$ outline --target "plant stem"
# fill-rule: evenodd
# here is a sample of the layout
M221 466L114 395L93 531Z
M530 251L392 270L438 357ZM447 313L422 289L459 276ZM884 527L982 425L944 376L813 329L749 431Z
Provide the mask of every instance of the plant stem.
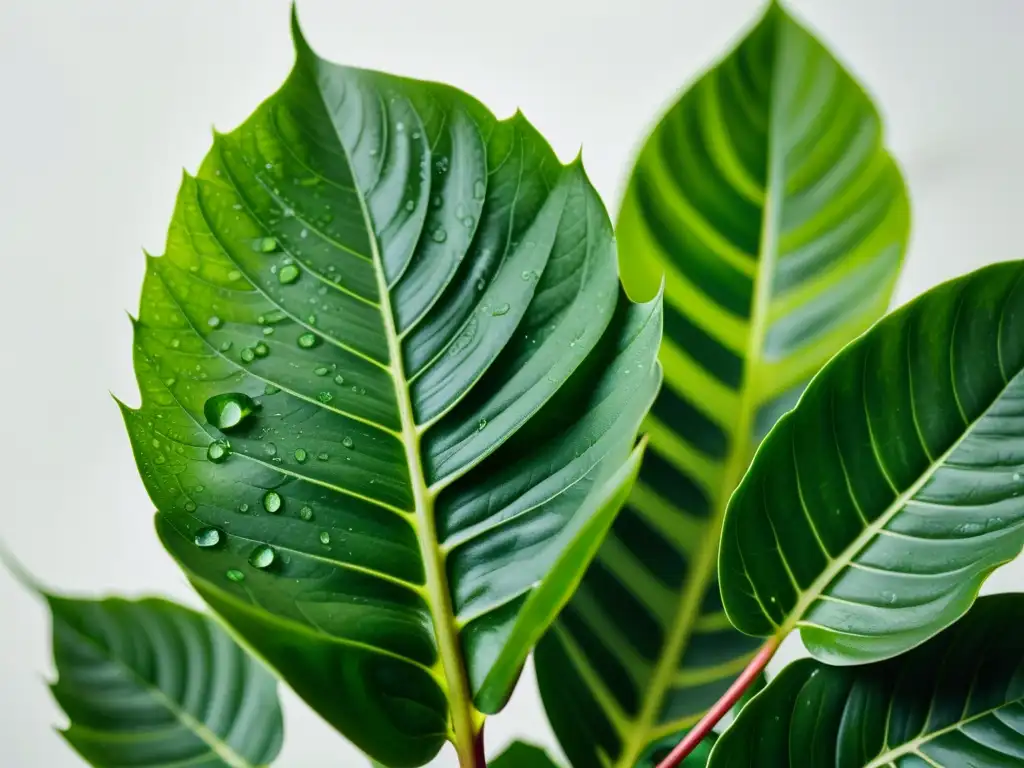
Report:
M658 764L656 768L676 768L698 745L721 719L727 714L764 669L779 648L780 638L776 635L766 642L731 686L699 722L686 735L667 757Z
M486 759L484 749L484 740L483 725L481 724L480 728L476 735L469 744L459 746L458 753L460 768L486 768Z

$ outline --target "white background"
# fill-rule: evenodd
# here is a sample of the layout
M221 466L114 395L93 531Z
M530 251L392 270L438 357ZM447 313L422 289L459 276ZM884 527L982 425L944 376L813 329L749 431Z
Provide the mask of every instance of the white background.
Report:
M136 308L143 270L142 248L159 254L183 166L194 171L209 145L211 125L230 130L281 83L292 62L285 0L0 0L0 407L0 537L44 583L76 593L164 594L196 605L192 592L151 531L151 505L140 483L110 391L135 405L138 398L131 368L128 310ZM301 0L300 12L308 37L321 54L336 61L453 83L473 93L504 117L520 106L566 161L583 145L586 169L611 208L615 209L633 152L652 121L682 87L719 55L759 12L758 0L511 0ZM792 0L791 7L815 29L873 93L888 121L890 145L909 177L914 213L913 244L897 295L902 302L935 283L994 260L1020 257L1024 167L1024 0ZM15 768L63 768L82 764L52 730L62 720L43 683L50 675L48 621L40 604L0 572L0 763ZM284 768L360 767L357 753L290 694L285 694L287 742L278 764ZM491 752L517 734L553 745L529 669L509 708L487 725ZM997 575L998 589L1020 588L1024 571L1018 564ZM446 751L435 765L455 765Z

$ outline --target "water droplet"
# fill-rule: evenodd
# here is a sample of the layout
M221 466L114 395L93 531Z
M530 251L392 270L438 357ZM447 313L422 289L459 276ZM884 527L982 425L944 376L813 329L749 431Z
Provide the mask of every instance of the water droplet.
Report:
M311 507L307 506L303 506L300 510L299 514L301 519L305 521L310 521L313 517L313 511Z
M228 444L224 441L219 440L213 442L208 446L207 453L207 458L214 463L222 463L228 458L230 451Z
M319 339L315 334L308 332L299 336L297 342L299 347L306 349L310 349L317 345Z
M492 316L502 316L508 313L510 309L510 305L507 303L503 303L495 307L492 312Z
M894 592L888 591L882 591L881 596L884 601L889 604L894 604L897 600L897 596Z
M327 545L331 542L330 535L327 531L324 531L319 534L319 539L323 545Z
M474 217L467 215L461 219L461 222L465 228L472 228L475 223Z
M330 392L324 391L318 392L317 399L318 401L325 404L330 402L333 398L333 396Z
M242 513L247 513L249 510L249 505L246 503L241 503L243 504L240 504L238 509Z
M189 499L184 504L184 509L189 512L193 512L197 509L197 505L193 500Z
M1012 476L1012 478L1015 482L1019 482L1020 481L1022 476L1020 472L1014 472Z
M282 266L278 273L278 279L281 284L290 284L295 282L299 278L300 272L299 268L293 264Z
M262 503L264 508L268 513L275 514L279 512L282 506L282 498L276 491L269 491L263 496Z
M477 291L483 291L486 285L484 278L479 278L476 283L476 287Z
M272 443L267 443L264 447L265 453L269 456L275 456L277 453L277 448L275 444L271 442Z
M447 233L444 227L438 226L431 234L432 239L436 242L440 243L444 242L447 238Z
M480 431L484 429L488 423L486 419L481 418L478 422L478 431Z
M251 566L258 569L264 570L270 567L275 561L275 551L269 546L264 544L256 547L250 555L248 561Z
M347 436L343 438L342 443L345 448L352 449L354 446L354 440L350 437Z
M262 237L258 242L258 250L264 253L271 253L277 250L278 246L277 240L273 237Z
M225 393L208 398L204 405L204 414L208 423L223 431L229 430L242 424L253 412L256 408L256 403L247 395L243 393Z
M236 270L232 270L227 273L227 277L229 281L235 281L239 280L242 276L240 272Z
M405 127L404 123L400 121L398 121L395 126L396 130L396 132L400 133L404 131Z
M180 343L181 343L179 339L176 338L171 341L171 347L176 349L180 347Z
M242 582L245 578L244 574L240 571L236 569L230 569L225 573L228 579L234 582Z
M326 376L330 372L328 367L323 366L319 366L314 371L315 375L320 376Z
M275 328L272 326L264 327L262 332L264 336L270 336L275 332Z
M339 385L344 385L345 381L344 377L340 374L339 374L334 377L334 382Z
M317 454L317 459L321 461L326 461L329 459L329 455L325 452L321 452Z
M253 347L253 351L256 357L263 358L268 356L270 351L268 346L264 342L259 342Z
M202 548L211 548L221 544L221 531L214 527L206 527L201 529L195 534L194 541L196 545Z
M250 348L243 348L240 353L240 357L242 361L247 363L252 362L255 358L255 352Z
M307 452L303 448L299 448L294 451L294 457L297 462L303 463L307 460L308 456Z
M440 208L443 204L443 197L439 194L432 199L431 203L434 208Z
M265 385L264 391L264 395L268 396L273 395L281 391L277 386L269 383Z
M219 349L222 352L227 352L233 345L233 341L227 340L220 344Z
M521 278L525 281L530 281L536 279L538 276L537 272L530 270L524 270L521 274Z
M208 326L214 329L218 328L222 325L222 321L220 317L215 315L208 318L207 322Z
M307 317L307 323L310 325L315 326L317 323L317 319L316 315L312 314Z
M445 156L442 156L437 158L435 162L435 169L438 174L442 174L447 172L449 165L449 158Z
M405 204L405 210L411 212L415 209L415 202L412 200L408 200Z
M300 238L304 239L308 237L308 230L304 227L300 232Z
M485 194L486 190L486 183L481 179L479 179L474 182L473 191L473 195L475 199L480 200L484 199Z

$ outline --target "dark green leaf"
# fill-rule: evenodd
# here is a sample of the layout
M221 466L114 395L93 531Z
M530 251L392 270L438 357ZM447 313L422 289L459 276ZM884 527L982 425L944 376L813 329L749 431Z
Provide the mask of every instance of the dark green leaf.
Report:
M542 749L533 745L520 741L516 741L507 747L501 755L489 763L490 768L560 768L556 762Z
M81 601L44 594L53 616L53 651L58 680L50 687L71 723L63 733L68 742L88 763L99 768L120 768L187 765L197 768L251 768L268 764L278 755L284 733L274 677L231 639L226 632L208 618L162 599Z
M608 527L639 462L633 438L659 384L660 299L633 305L619 287L611 222L578 161L565 167L520 114L501 122L468 95L449 87L329 64L310 50L296 30L298 60L286 84L235 131L217 137L197 176L184 179L163 257L149 259L135 335L135 365L144 405L124 413L138 463L157 509L159 535L207 601L324 717L370 755L393 768L423 764L448 740L467 750L483 713L501 709L531 648L569 595Z
M1024 595L1012 594L982 598L960 622L905 656L865 666L838 669L807 658L785 668L747 708L719 740L710 760L712 768L816 768L821 765L842 768L1003 768L1024 764L1024 637L1019 630L1024 624Z
M1020 554L1024 536L1024 346L1024 261L997 264L939 286L890 316L841 353L814 379L797 407L771 432L731 501L723 535L720 572L725 607L734 624L745 633L782 636L797 627L813 656L835 664L862 663L892 657L921 643L964 615L990 571Z
M714 569L725 506L764 434L795 402L806 383L832 355L876 320L887 307L908 237L908 202L901 175L883 146L880 119L867 96L818 41L774 5L735 50L696 83L667 113L641 150L616 226L623 279L633 297L650 296L665 275L665 335L660 354L667 378L645 427L651 441L638 484L581 588L536 654L541 691L563 748L579 768L600 764L629 768L650 744L678 740L725 691L757 649L758 641L732 630L719 601ZM572 706L572 716L550 711Z

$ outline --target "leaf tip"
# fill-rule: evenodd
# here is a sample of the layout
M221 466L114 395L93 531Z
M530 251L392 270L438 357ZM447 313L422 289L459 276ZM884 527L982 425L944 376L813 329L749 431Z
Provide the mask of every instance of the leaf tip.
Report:
M4 541L0 539L0 565L3 565L15 580L28 590L42 597L47 598L48 594L39 581L22 565L8 548Z
M309 44L302 30L299 18L297 4L296 0L292 0L290 14L290 25L292 38L296 53L300 58L305 55L315 56L315 53Z

